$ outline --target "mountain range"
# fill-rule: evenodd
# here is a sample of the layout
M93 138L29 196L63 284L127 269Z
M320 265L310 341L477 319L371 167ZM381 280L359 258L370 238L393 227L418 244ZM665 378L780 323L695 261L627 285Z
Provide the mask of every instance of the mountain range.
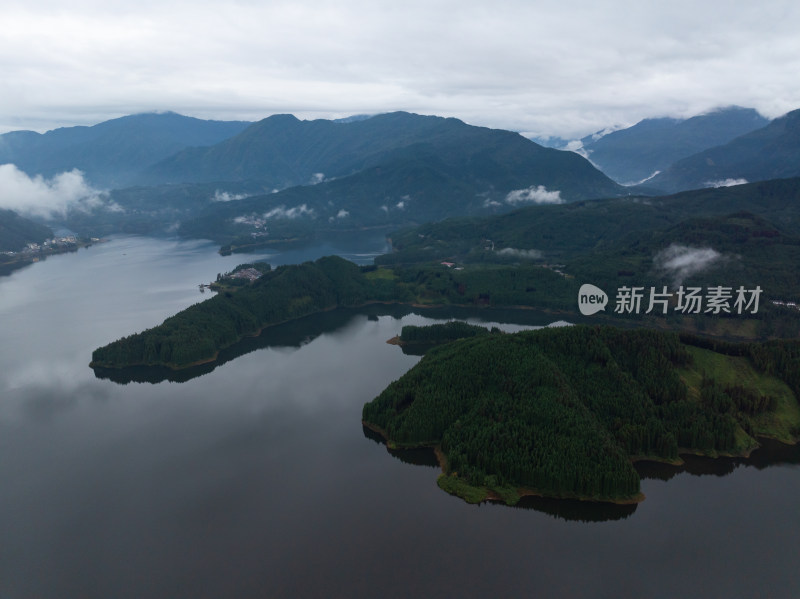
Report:
M586 136L581 140L582 149L593 163L612 179L624 184L644 181L659 171L663 171L677 161L707 149L727 143L738 137L768 125L769 121L754 110L740 107L729 107L686 119L662 118L646 119L629 128L618 130L605 135Z
M800 176L800 110L795 110L771 122L766 126L738 137L723 145L707 149L678 161L649 181L648 184L663 191L670 192L727 184Z
M668 194L689 190L800 176L800 109L770 121L751 108L729 107L687 119L658 118L644 120L631 127L610 132L603 131L572 142L557 138L543 140L551 146L569 148L587 157L596 166L614 180L626 184L638 181L638 191L646 189L650 195Z
M538 185L560 190L569 196L580 197L618 194L620 189L584 162L569 154L542 147L513 132L468 125L457 119L394 112L359 120L340 122L325 120L302 121L291 115L274 115L254 124L239 134L211 147L186 149L160 162L148 170L145 176L152 183L172 183L255 180L263 183L266 189L278 190L351 175L375 167L385 167L397 162L432 161L436 168L444 169L469 181L507 190Z
M300 120L291 115L274 115L255 123L206 121L169 113L132 115L89 127L68 127L40 134L24 130L0 135L0 162L12 162L29 175L48 175L79 168L91 186L112 187L91 210L72 210L63 219L50 221L84 235L105 235L119 231L147 234L171 232L242 246L373 228L390 229L456 217L502 214L527 205L566 203L591 199L663 194L688 189L800 175L800 110L770 122L751 109L732 107L681 121L672 119L648 119L631 128L582 140L591 159L636 176L664 169L647 181L647 188L618 185L579 154L543 147L516 133L469 125L456 119L399 112L334 120ZM662 165L678 156L684 156L667 167Z
M42 135L26 132L4 135L5 160L33 155L33 141L26 146L20 140L29 138L42 146L51 145L37 160L21 160L29 175L80 168L91 182L128 181L137 185L114 189L104 197L106 203L93 211L73 210L60 223L81 234L104 235L118 231L137 233L178 232L183 235L215 239L225 244L239 237L266 241L307 236L321 231L403 226L452 216L504 212L526 203L561 202L622 195L631 192L612 181L577 154L542 147L516 133L469 125L456 119L397 112L346 119L302 121L291 115L274 115L256 123L211 123L174 115L136 115L87 128L71 128ZM166 157L168 137L172 146L198 141L203 137L226 137L216 143L182 148ZM111 154L112 140L119 139L117 153ZM64 161L68 147L72 149L73 161ZM141 127L142 134L134 135L127 129ZM166 132L156 137L160 122ZM198 130L191 136L186 131L196 126Z
M77 126L54 129L43 134L31 131L14 131L0 135L0 164L12 163L30 176L41 175L47 178L62 172L77 169L83 172L89 183L98 187L112 188L141 183L141 170L189 146L203 146L217 143L245 129L251 123L239 121L214 121L197 119L170 112L131 115L103 122L93 126Z
M544 148L512 132L470 126L456 119L415 115L401 112L381 115L345 124L328 121L300 121L288 115L270 117L234 137L210 148L186 150L155 166L151 172L166 181L178 181L201 173L205 181L257 181L272 192L235 201L209 204L192 219L187 219L180 230L186 235L217 238L257 233L264 225L252 226L266 213L271 231L297 230L301 222L316 219L315 229L338 229L371 226L393 226L439 220L448 216L503 212L526 203L559 202L620 195L627 192L574 153Z

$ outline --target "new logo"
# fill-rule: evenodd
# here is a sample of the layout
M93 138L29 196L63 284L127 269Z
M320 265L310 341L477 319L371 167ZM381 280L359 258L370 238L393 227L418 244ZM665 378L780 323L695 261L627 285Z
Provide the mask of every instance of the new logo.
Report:
M578 301L579 309L582 314L586 316L590 316L600 311L604 311L608 301L608 296L602 289L590 284L584 284L579 288Z

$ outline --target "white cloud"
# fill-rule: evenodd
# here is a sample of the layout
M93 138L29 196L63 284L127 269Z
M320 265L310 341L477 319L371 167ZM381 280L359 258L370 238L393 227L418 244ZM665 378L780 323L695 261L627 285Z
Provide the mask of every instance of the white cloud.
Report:
M396 208L403 210L405 209L405 201L401 201L396 204Z
M526 189L515 190L508 193L505 199L506 203L514 205L527 203L544 204L559 204L564 203L559 190L548 191L543 185L533 186Z
M585 149L581 140L574 140L567 143L565 150L574 152L578 154L583 157L588 159L590 152Z
M340 209L337 214L337 218L342 219L347 217L348 215L349 217L349 213L347 210L341 209Z
M293 219L305 216L314 217L316 212L312 209L309 209L305 203L289 209L287 209L282 205L272 209L262 215L264 219L278 218L279 219Z
M220 202L224 202L235 201L243 199L250 197L246 194L234 194L224 191L216 190L214 195L211 201Z
M657 175L661 173L661 171L659 170L655 170L652 174L639 181L634 183L628 184L626 185L639 185L643 184L657 176Z
M746 179L742 178L732 179L734 178L729 178L723 180L711 181L704 183L708 187L714 187L714 188L735 186L749 183Z
M169 109L201 117L259 119L277 112L292 112L304 118L331 118L399 109L461 118L470 123L572 139L617 123L629 125L648 116L691 116L721 105L753 106L772 118L800 106L800 3L784 0L760 3L724 0L655 2L612 0L608 2L500 0L490 3L410 0L402 3L321 2L312 0L257 2L250 0L226 4L223 19L218 5L204 1L141 2L44 0L40 2L5 1L0 8L3 77L0 83L0 130L94 123L133 112Z
M83 173L77 169L56 175L49 180L40 176L30 177L12 164L2 164L0 168L0 207L13 210L23 215L51 218L57 215L64 216L70 209L88 211L104 205L106 194L89 186L83 178ZM118 204L112 203L106 206L113 211L120 211Z
M536 260L541 259L543 254L540 250L530 249L517 249L508 247L500 249L496 252L498 255L514 257L524 259Z
M711 248L695 248L678 244L672 244L655 255L653 261L656 269L673 278L673 284L677 286L681 285L684 279L699 273L717 263L723 258L722 254Z
M321 183L325 181L325 177L324 173L314 173L311 178L310 182L313 186L314 185Z

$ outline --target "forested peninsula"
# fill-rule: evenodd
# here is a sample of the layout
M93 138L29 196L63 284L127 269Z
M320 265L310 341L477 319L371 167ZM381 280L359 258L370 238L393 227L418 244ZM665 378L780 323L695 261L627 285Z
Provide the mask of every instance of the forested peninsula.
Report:
M509 334L482 334L434 348L413 368L362 409L364 424L384 435L391 447L439 447L445 471L438 480L441 488L475 503L492 497L513 504L524 494L620 502L641 500L639 477L632 464L637 458L677 462L681 452L711 456L746 455L758 445L756 438L764 435L792 444L800 435L800 341L734 344L674 333L592 326L577 326Z
M265 327L337 307L356 306L371 301L388 301L397 297L392 280L366 277L357 265L339 257L332 256L299 265L282 266L268 272L252 283L237 290L225 291L205 301L195 304L164 321L161 325L118 340L93 351L91 367L117 368L135 366L164 366L176 369L213 361L221 349L231 346L243 337L256 335Z
M567 309L578 293L576 284L547 269L535 265L516 267L491 265L473 267L458 272L440 264L389 269L372 266L360 267L340 257L330 256L298 265L285 265L269 271L251 283L235 289L230 288L207 300L196 304L167 319L159 326L122 338L93 351L91 367L120 368L135 366L162 366L179 369L215 360L218 352L247 336L256 335L265 327L338 307L353 307L376 302L404 303L424 306L457 305L482 306L524 306Z

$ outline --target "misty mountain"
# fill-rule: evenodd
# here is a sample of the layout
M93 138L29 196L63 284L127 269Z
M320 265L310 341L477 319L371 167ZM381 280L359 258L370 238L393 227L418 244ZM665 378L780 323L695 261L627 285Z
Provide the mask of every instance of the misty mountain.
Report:
M800 110L795 110L771 122L766 126L739 137L725 144L701 152L677 162L648 182L649 186L669 192L736 183L742 180L757 181L800 176Z
M336 121L322 120L302 121L290 115L276 115L249 126L240 133L213 146L186 148L143 172L138 180L160 183L116 189L102 197L96 211L72 210L62 224L85 235L105 235L118 231L141 234L171 232L228 243L238 237L268 241L369 228L394 228L453 216L505 212L527 203L553 203L626 194L631 191L613 182L577 154L544 148L513 132L470 126L458 120L399 112L371 117L357 117Z
M556 203L625 192L576 154L545 149L514 133L468 126L457 120L397 113L369 119L370 128L355 128L358 138L331 121L302 123L291 118L268 119L270 128L297 127L296 143L307 151L289 151L276 155L273 164L276 172L293 172L301 181L325 161L330 173L358 169L351 174L325 179L314 185L298 185L273 193L257 195L241 200L208 204L193 218L182 220L181 235L214 239L222 243L245 239L275 240L308 235L378 227L389 228L440 220L447 217L506 212L526 203ZM214 148L229 150L239 141L235 137ZM308 158L313 146L320 154L313 163ZM215 152L213 163L224 163L223 154ZM277 159L293 161L290 166L274 164ZM214 175L222 177L231 174L218 171ZM268 173L269 165L259 172ZM251 130L238 137L248 137Z
M268 190L280 190L317 181L343 177L371 168L388 166L397 161L436 159L437 165L448 175L461 179L480 192L490 190L507 191L539 185L558 190L568 199L617 195L623 191L583 159L572 154L542 147L515 133L468 125L456 119L396 112L360 120L341 122L326 120L301 121L291 115L275 115L256 123L234 137L208 148L191 148L180 152L149 169L147 176L153 182L170 183L257 180Z
M646 119L631 127L602 135L587 136L581 140L584 150L592 162L613 180L625 184L643 181L658 171L663 171L676 161L710 148L724 144L742 135L766 126L770 121L752 109L737 107L729 107L687 119L662 118Z
M93 126L80 126L60 128L41 134L30 131L15 131L0 135L0 164L13 163L30 176L39 175L49 178L56 174L74 169L82 170L90 184L99 187L120 187L134 183L143 169L187 147L212 145L232 136L249 126L248 122L203 120L168 112L131 115L103 122Z
M47 227L20 216L15 212L10 210L0 209L0 251L18 251L25 247L26 243L39 243L54 236L52 231Z

